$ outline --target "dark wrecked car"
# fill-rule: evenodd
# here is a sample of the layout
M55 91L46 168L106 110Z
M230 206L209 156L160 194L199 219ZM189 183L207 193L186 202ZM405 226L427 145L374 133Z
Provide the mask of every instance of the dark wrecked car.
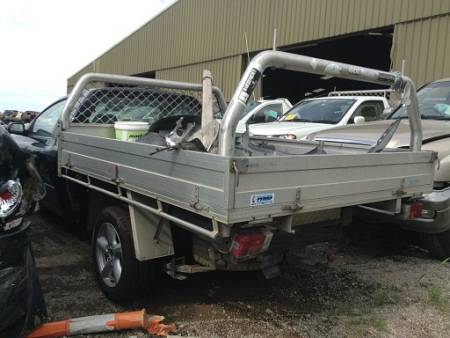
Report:
M12 137L22 151L32 155L35 159L35 164L46 190L46 196L41 202L42 206L63 217L73 220L75 216L70 213L70 202L67 197L66 186L62 180L58 179L56 166L57 158L57 148L56 129L57 123L66 102L66 98L61 98L53 103L45 109L32 121L28 127L22 122L15 122L10 124L8 128Z
M11 137L4 127L0 126L0 337L22 337L28 327L32 325L36 316L42 320L46 314L45 304L36 272L30 241L30 221L26 218L36 209L38 201L44 196L43 187L39 176L34 166L32 157L22 151Z

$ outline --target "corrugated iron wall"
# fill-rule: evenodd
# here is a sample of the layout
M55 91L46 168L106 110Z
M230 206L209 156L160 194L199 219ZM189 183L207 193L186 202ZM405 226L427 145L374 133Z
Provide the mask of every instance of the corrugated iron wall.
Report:
M419 86L430 81L446 77L450 77L450 15L444 15L436 17L395 25L394 36L394 43L392 53L393 69L400 70L403 58L405 61L405 74L411 77L416 83Z
M202 63L159 71L156 72L156 78L161 79L200 83L202 82L202 74L204 69L207 69L211 71L214 79L214 85L215 85L222 89L223 92L226 98L230 98L239 80L240 80L242 63L242 58L240 55L233 57Z
M123 74L136 74L151 71L161 71L171 68L179 68L184 65L191 65L244 54L246 50L243 35L247 33L250 52L266 49L272 46L273 29L277 27L278 46L285 46L380 27L388 26L398 23L450 12L450 0L244 0L180 0L174 5L112 48L95 61L96 71ZM73 83L82 71L69 78L69 82Z
M75 84L77 79L79 78L84 74L95 71L95 65L94 67L95 62L96 61L92 62L87 65L80 70L70 78L69 77L67 85L68 87L68 91L70 91L73 87Z

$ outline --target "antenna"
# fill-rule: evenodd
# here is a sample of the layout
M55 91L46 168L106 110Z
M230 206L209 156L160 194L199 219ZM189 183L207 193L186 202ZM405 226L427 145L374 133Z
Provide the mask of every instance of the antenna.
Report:
M274 28L273 39L273 50L276 51L277 35L277 28Z
M404 75L405 65L405 59L402 60L401 69L401 75L403 76Z
M244 32L244 36L246 47L246 51L247 55L248 63L250 63L250 59L249 48L248 43L247 34L248 33Z

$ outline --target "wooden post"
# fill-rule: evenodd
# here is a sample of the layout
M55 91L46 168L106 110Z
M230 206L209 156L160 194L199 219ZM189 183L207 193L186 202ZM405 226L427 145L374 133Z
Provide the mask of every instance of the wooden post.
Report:
M207 125L208 123L212 122L214 118L213 113L213 102L212 83L213 81L211 72L208 70L203 70L203 79L202 112L201 126L203 127Z

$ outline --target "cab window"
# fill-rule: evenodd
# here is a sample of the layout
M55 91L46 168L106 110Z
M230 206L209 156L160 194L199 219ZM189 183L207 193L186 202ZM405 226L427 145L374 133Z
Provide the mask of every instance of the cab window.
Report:
M359 116L365 117L364 118L366 122L368 122L382 120L383 118L384 105L382 101L374 100L372 101L366 101L362 103L361 104L356 110L350 122L350 123L354 123L353 122L354 117Z

